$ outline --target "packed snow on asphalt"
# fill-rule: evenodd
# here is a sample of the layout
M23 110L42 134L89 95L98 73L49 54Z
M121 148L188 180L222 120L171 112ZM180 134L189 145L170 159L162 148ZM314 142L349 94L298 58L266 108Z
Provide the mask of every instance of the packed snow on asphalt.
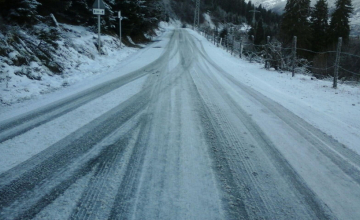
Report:
M287 73L265 70L262 66L242 60L213 45L200 34L191 30L168 27L156 41L116 64L113 70L47 95L37 101L7 107L1 110L0 137L0 219L360 219L360 91L358 87L340 84L338 90L331 89L331 81L320 81L305 75L297 75L293 78Z

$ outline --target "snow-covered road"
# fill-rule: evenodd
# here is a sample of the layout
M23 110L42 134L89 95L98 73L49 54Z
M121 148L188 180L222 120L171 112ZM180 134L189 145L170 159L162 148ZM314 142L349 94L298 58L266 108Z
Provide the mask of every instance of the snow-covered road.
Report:
M165 33L162 40L151 45L141 56L154 56L152 61L139 59L130 61L121 71L128 73L25 114L0 122L0 162L0 219L360 219L360 156L278 103L239 81L224 69L204 47L199 35L187 29L176 29ZM23 146L31 146L30 150Z

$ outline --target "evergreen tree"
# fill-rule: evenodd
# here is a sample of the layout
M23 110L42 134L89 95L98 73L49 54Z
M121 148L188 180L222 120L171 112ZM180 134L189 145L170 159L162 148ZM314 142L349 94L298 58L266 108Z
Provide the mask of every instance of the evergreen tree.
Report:
M294 36L297 36L297 43L298 47L309 48L311 34L310 23L308 20L310 7L310 0L287 0L287 3L285 7L285 13L284 11L281 27L281 37L285 44L290 44Z
M7 18L12 20L19 24L27 24L31 25L37 23L39 20L41 16L38 15L37 8L40 4L41 5L38 1L34 0L20 0L18 1L7 1L7 3L10 8L9 14Z
M331 17L330 28L330 43L334 43L338 41L338 37L342 37L344 42L347 43L349 38L350 30L349 19L351 12L352 14L353 9L351 0L337 0L336 3L336 8L334 12Z
M326 0L318 0L312 13L311 19L312 39L312 47L314 51L319 51L327 47L327 35L329 26L328 21L328 5Z

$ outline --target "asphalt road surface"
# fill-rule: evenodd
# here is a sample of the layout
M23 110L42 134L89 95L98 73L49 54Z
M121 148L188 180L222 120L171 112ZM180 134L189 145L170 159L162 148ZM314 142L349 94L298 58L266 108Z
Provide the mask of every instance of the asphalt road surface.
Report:
M348 211L328 203L327 198L332 198L332 192L347 196L351 201L360 202L360 157L346 149L339 143L269 98L235 80L206 53L201 43L185 29L176 29L168 35L169 41L159 59L126 75L44 107L0 124L0 142L8 141L46 123L62 117L89 102L143 77L147 77L141 91L124 102L32 157L7 171L0 174L0 219L47 219L50 212L53 217L75 219L344 219ZM315 168L308 172L294 166L249 113L244 110L242 99L255 104L277 123L293 138L297 147L305 146L314 152L314 162L304 163L304 167ZM316 182L317 175L321 176L325 168L330 175L326 177L332 184L324 184L324 190L320 190L309 180L309 175ZM360 219L360 213L354 210L347 218ZM339 185L351 190L345 191ZM230 92L227 88L233 88L234 92Z

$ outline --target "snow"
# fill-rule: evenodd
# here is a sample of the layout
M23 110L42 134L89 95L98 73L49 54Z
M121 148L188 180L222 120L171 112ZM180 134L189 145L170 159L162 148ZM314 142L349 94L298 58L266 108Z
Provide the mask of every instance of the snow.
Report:
M319 80L308 75L298 75L291 77L291 72L280 73L273 70L265 70L263 65L250 63L233 56L221 49L214 46L204 38L194 34L204 45L204 47L212 59L217 61L222 67L226 67L224 70L234 76L234 78L279 103L319 129L330 135L360 155L360 85L356 84L352 85L340 84L337 89L332 89L332 79Z
M27 132L23 135L4 142L0 144L1 153L0 156L0 173L10 169L59 141L79 128L87 124L123 102L140 91L146 77L139 79L105 95L98 99L86 104L64 116L51 121L41 126L35 128Z
M58 51L58 61L65 64L66 68L61 75L52 76L47 73L47 69L38 63L33 61L29 67L23 66L10 66L4 63L3 72L8 74L11 78L6 89L5 79L0 85L1 94L0 98L2 106L9 105L26 100L35 98L45 93L49 93L67 86L75 84L89 77L113 70L112 67L130 55L136 53L139 49L127 47L123 47L119 51L119 39L109 36L102 36L103 48L105 55L99 55L93 42L96 34L83 27L61 24L63 38L58 42L59 46ZM32 75L41 77L41 80L31 80L24 76L15 75L15 73L22 70L27 71L31 71ZM15 58L18 53L14 52L9 54L9 58Z
M169 62L164 63L164 77L157 81L158 96L152 99L153 103L147 107L151 110L151 122L147 131L140 133L140 128L136 128L130 144L126 149L124 160L130 160L137 136L141 134L147 140L146 147L139 149L144 156L143 163L137 168L135 163L133 174L140 168L139 193L133 193L139 207L134 207L133 217L157 216L156 212L166 210L160 214L173 214L171 207L179 208L181 216L196 219L201 218L203 210L207 210L207 215L219 220L224 216L220 200L223 196L217 181L218 175L213 167L222 161L229 163L233 173L239 172L236 162L240 159L250 171L241 172L255 172L252 183L257 183L264 196L283 193L268 188L267 184L260 181L262 171L281 177L281 169L277 170L261 146L241 153L242 142L223 150L231 154L233 158L216 158L220 161L211 161L205 136L209 135L206 126L202 127L199 114L193 107L194 102L198 102L192 90L197 90L213 114L213 118L224 116L216 126L233 140L244 142L244 146L257 141L251 140L257 136L244 135L250 130L237 114L237 110L215 105L224 103L222 94L228 95L262 130L315 193L341 218L350 219L360 215L358 210L359 192L353 191L359 186L329 159L307 144L307 140L285 122L276 117L262 104L221 74L215 67L200 62L195 64L193 69L187 67L191 74L178 71L181 55L176 49L180 42L175 42L169 49ZM265 70L262 65L247 62L231 55L222 49L215 46L194 31L187 29L197 40L198 46L227 73L231 75L234 82L240 82L246 88L252 89L269 98L332 137L360 155L360 89L358 85L340 84L336 90L331 87L331 80L317 80L307 75L297 75L293 78L289 72L281 73L271 70ZM29 100L2 107L0 121L22 114L136 70L158 59L167 47L174 25L162 23L161 37L155 42L139 50L126 52L127 48L111 51L112 47L105 47L107 55L83 60L90 63L79 65L79 69L73 68L66 79L69 85L50 93L42 94L39 82L22 79L20 86L36 94ZM148 78L143 77L94 100L60 117L0 144L0 174L10 169L62 139L124 102L139 92ZM72 213L69 207L73 207L80 198L92 175L91 172L80 179L37 216L38 219L65 219ZM104 181L107 188L112 187L113 191L98 187L109 194L117 190L127 169L125 161L123 166L113 164L117 176L116 182ZM130 129L124 129L127 125L123 125L97 145L91 153L95 157L104 146L108 146L120 137L117 133L126 133ZM68 26L83 36L75 40L78 47L84 46L85 42L91 39L82 28ZM64 83L63 77L54 76L49 79L45 78L40 82L55 85ZM216 94L217 87L200 82L208 76L215 79L222 91ZM105 205L114 203L116 193L106 196ZM289 186L282 177L276 183L281 189L283 184ZM246 158L248 154L256 155L265 161ZM193 77L195 84L187 83L187 76ZM111 207L100 207L104 213L108 213ZM36 62L30 65L31 69L39 67ZM172 81L171 75L179 76L177 80ZM179 198L174 199L174 192L179 193ZM264 168L266 164L271 164L272 168ZM224 140L219 140L219 144L225 145ZM274 207L280 204L265 204ZM154 210L155 205L163 206ZM162 189L158 181L163 181ZM163 201L158 200L160 193ZM178 178L175 172L181 172ZM14 70L7 66L9 72ZM113 39L109 37L109 44ZM15 96L18 100L20 95Z
M340 148L348 148L354 154L360 154L360 85L352 85L340 84L338 89L333 89L331 80L318 80L306 75L297 75L293 78L289 72L283 73L265 70L262 65L252 64L233 56L218 48L196 33L189 30L203 45L205 50L211 59L215 61L221 68L232 76L234 81L240 82L246 86L241 89L221 76L215 76L229 96L233 98L261 129L276 147L279 152L301 176L314 193L323 201L339 219L357 219L360 213L358 207L360 195L357 184L350 176L344 173L344 168L335 163L330 156L324 156L323 152L328 150L328 155L333 154L350 164L356 170L360 170L359 166L333 149L334 143L325 143L315 134L313 129L309 127L301 127L300 123L301 119L321 130L317 135L329 135L344 145ZM274 114L269 106L264 105L246 92L244 88L252 89L275 101L301 118L298 122L293 116L290 121L283 120L288 116L281 116ZM311 129L310 136L304 139L304 134L298 133L300 129ZM325 146L322 150L315 147L320 145ZM317 144L311 141L320 142Z
M205 20L207 23L207 24L211 29L215 29L215 27L214 23L213 23L211 18L209 14L208 13L204 13L203 15Z
M99 55L96 48L93 45L92 39L95 35L82 27L60 24L70 31L71 36L76 35L80 36L79 38L75 37L72 42L74 47L83 48L87 50L92 49L91 54L94 55L93 59L86 56L82 56L72 48L68 49L61 48L70 61L66 60L62 62L70 62L69 67L62 76L57 75L51 76L44 74L41 81L31 80L24 76L18 76L13 73L22 68L5 64L4 72L11 76L9 83L9 88L6 88L6 81L0 82L0 101L1 99L0 109L1 121L32 110L81 91L96 85L126 74L139 68L137 61L149 63L157 59L162 54L162 48L166 45L168 38L160 42L156 42L159 48L148 55L148 51L151 47L140 50L139 49L125 46L120 49L115 45L110 45L118 39L108 36L102 36L102 41L106 42L103 48L107 53L107 55ZM164 26L168 28L169 24L162 23L159 30L156 31L158 38L165 34ZM36 68L40 65L33 62L30 68Z
M140 67L138 63L150 63L157 59L162 53L165 46L170 38L166 38L149 45L147 48L140 50L126 47L112 52L110 56L97 56L91 65L85 65L77 70L66 78L67 87L61 87L64 81L64 78L58 76L46 77L40 82L21 77L21 81L17 81L17 88L21 87L29 93L35 94L32 96L24 96L20 93L11 94L14 90L9 90L7 94L18 101L22 99L30 99L19 103L14 103L10 106L1 106L0 111L1 116L0 122L5 120L31 111L38 108L85 90L99 84L119 77L136 70ZM65 137L77 129L83 126L121 103L140 91L146 77L143 77L110 93L83 106L68 114L63 118L56 119L41 126L27 132L22 136L11 139L0 144L0 173L9 169L24 161ZM62 88L52 92L53 93L42 94L41 89L43 84L54 86L57 85ZM162 27L167 27L167 31L158 32L160 38L171 31L171 25L162 24ZM81 27L77 27L71 26L71 28L79 30L85 30ZM30 66L34 67L38 66L37 62L32 62ZM83 42L79 40L78 46ZM86 109L92 109L88 113ZM46 132L48 135L41 135ZM91 71L95 73L88 74Z

